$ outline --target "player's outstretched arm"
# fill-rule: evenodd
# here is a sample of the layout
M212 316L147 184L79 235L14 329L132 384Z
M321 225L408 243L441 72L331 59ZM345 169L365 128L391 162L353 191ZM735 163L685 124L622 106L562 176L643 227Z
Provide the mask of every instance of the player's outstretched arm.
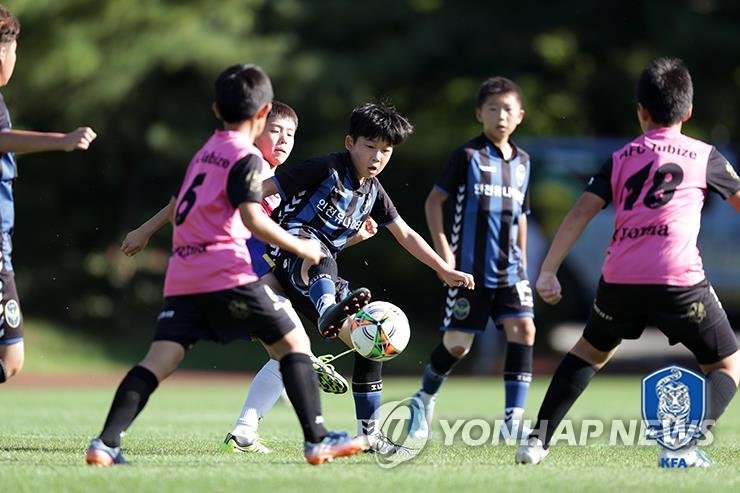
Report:
M556 276L558 270L563 261L592 218L603 208L606 203L602 198L590 192L584 192L564 218L554 237L547 254L542 264L536 284L536 289L544 301L553 305L561 300L561 288Z
M523 267L526 269L527 265L527 243L528 221L526 214L521 214L519 218L519 225L517 242L520 249Z
M433 250L431 246L400 217L386 226L400 245L420 261L435 271L443 282L450 286L459 286L474 289L474 280L472 275L458 271L451 266Z
M312 263L313 265L318 264L323 255L318 241L300 239L290 234L283 229L263 212L261 204L256 202L244 202L239 205L239 209L242 220L248 229L259 239L267 244L276 245L282 249L296 254Z
M98 135L89 127L81 127L69 133L43 132L16 130L8 130L0 133L0 152L30 153L48 151L62 151L87 150Z
M170 221L174 210L175 202L175 198L172 197L169 203L143 224L137 228L129 232L124 239L121 246L121 250L125 255L132 256L138 253L146 247L152 235Z
M444 231L444 222L443 205L447 198L447 194L434 187L430 192L425 202L425 215L427 224L435 251L441 257L453 268L455 267L455 258Z

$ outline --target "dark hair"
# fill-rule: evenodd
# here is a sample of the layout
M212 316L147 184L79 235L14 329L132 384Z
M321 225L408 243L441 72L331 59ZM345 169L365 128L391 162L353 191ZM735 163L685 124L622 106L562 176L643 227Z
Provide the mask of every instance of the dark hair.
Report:
M693 87L690 73L680 58L657 58L649 63L642 72L638 80L636 94L637 102L648 111L653 122L665 125L670 125L680 122L691 109L693 97Z
M0 44L9 43L17 39L17 38L20 33L20 23L16 17L7 9L4 6L0 5Z
M228 68L219 75L215 82L215 103L222 120L227 123L235 123L246 120L254 116L261 107L271 101L273 97L273 91L269 77L259 66L251 64L238 64Z
M281 102L282 101L272 100L272 108L267 118L272 120L277 119L289 119L293 121L296 127L298 126L298 118L297 114L294 109L285 103Z
M367 103L355 108L352 112L350 120L349 135L355 140L361 136L371 140L380 139L394 146L402 143L413 133L414 129L411 123L392 106L382 103Z
M518 85L508 78L498 76L496 77L492 77L483 82L479 90L477 98L477 108L481 108L490 95L496 95L508 93L514 93L518 100L523 107L523 93Z

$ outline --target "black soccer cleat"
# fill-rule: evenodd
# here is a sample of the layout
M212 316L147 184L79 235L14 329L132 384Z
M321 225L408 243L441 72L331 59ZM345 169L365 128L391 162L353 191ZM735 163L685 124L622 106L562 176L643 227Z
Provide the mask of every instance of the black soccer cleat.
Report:
M318 329L322 337L332 339L336 338L340 330L345 319L349 316L354 314L370 302L371 296L370 290L366 288L358 288L347 295L344 299L327 309L319 319L318 324Z

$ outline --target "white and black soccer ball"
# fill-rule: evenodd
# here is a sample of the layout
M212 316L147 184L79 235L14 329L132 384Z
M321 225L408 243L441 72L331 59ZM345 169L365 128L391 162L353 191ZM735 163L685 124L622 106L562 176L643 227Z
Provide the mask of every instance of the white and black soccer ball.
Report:
M383 301L374 301L365 306L352 317L351 330L351 338L355 350L365 358L375 361L387 361L395 357L405 349L410 339L410 328L408 320L404 312L394 304Z

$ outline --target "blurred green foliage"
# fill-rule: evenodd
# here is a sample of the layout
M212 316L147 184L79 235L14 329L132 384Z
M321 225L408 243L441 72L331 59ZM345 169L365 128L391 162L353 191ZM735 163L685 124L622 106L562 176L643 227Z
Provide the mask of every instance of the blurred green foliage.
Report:
M13 80L3 92L17 128L63 131L90 124L100 136L87 153L30 155L19 157L20 177L16 185L17 214L15 266L26 315L44 317L106 337L124 334L146 338L160 302L161 282L169 248L169 230L156 236L147 251L129 260L116 250L124 234L166 204L193 152L208 137L216 123L210 111L212 81L220 70L235 62L257 62L272 75L276 97L296 107L301 121L292 161L341 148L350 109L368 100L387 99L410 116L417 133L399 149L381 179L407 222L426 235L422 203L451 150L481 130L473 115L477 85L489 75L504 74L523 86L527 115L517 136L631 136L639 130L634 117L633 85L637 75L649 58L666 55L683 57L692 71L696 90L694 115L686 132L727 147L740 128L740 45L737 41L740 5L734 1L704 0L593 2L585 0L498 2L463 0L380 0L363 4L339 0L21 0L5 3L22 21L18 63ZM342 255L341 273L355 283L373 287L377 297L396 301L406 309L417 330L434 343L439 289L435 274L399 249L385 232ZM548 199L534 206L534 217L547 206ZM558 218L547 218L549 231Z

